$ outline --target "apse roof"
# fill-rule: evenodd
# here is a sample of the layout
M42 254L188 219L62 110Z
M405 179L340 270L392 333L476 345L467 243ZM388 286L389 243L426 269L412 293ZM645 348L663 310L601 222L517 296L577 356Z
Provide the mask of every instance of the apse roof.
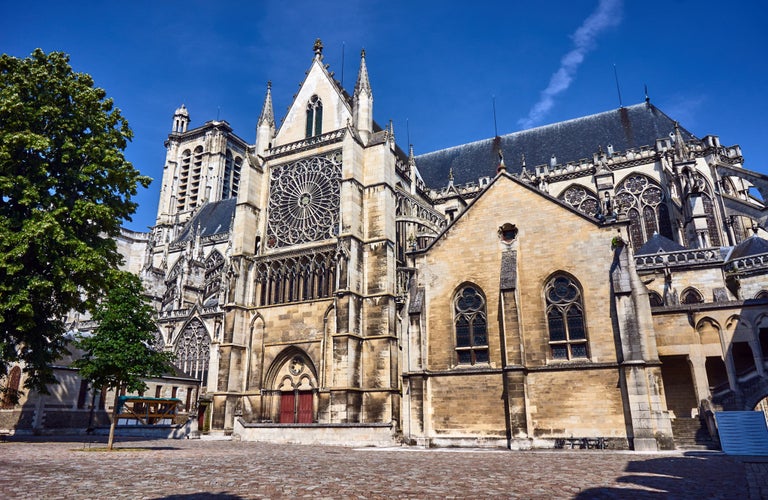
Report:
M185 226L183 230L175 242L187 241L192 238L197 227L199 224L200 230L200 237L206 237L229 232L236 203L236 198L231 198L221 201L208 203L202 206L199 210Z
M507 172L518 173L522 170L522 154L528 169L548 163L554 154L558 165L591 158L600 149L607 150L608 145L612 145L614 151L620 152L645 146L654 147L657 139L669 136L674 130L674 121L649 102L639 104L509 134L499 137ZM453 171L455 185L475 181L480 177L495 175L499 160L494 138L490 138L417 156L416 164L427 186L438 189L448 183L449 169ZM682 137L687 141L695 137L691 133L681 128Z
M635 255L648 255L686 250L686 248L670 239L655 232L652 237L635 252Z
M729 261L751 256L768 253L768 241L756 235L750 236L734 247L728 258Z

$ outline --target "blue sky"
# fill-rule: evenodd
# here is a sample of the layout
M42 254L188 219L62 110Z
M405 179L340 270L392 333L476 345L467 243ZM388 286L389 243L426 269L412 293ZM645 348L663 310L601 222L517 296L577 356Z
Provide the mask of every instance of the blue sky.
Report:
M0 19L0 52L24 58L35 48L68 52L74 69L91 74L122 111L136 134L125 155L145 174L156 180L138 195L140 209L125 227L143 231L154 222L165 154L163 142L170 131L173 111L183 102L189 109L194 127L217 118L228 121L239 136L252 143L268 80L272 82L276 118L279 122L310 65L314 39L323 39L325 61L349 91L354 86L361 48L365 48L374 96L374 118L382 125L393 119L397 141L405 150L410 140L418 154L494 136L493 100L499 134L618 108L617 73L623 105L642 103L646 84L651 102L699 137L718 134L725 145L741 144L746 168L768 174L768 55L768 2L759 1L656 0L486 1L463 2L439 1L228 1L32 2L5 2Z

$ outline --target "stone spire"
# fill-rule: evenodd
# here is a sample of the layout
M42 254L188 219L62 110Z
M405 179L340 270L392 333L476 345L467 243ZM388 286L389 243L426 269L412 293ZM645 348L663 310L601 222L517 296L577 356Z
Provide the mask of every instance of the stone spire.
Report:
M372 132L373 126L372 112L373 102L372 90L369 79L365 56L364 48L361 52L361 61L353 96L353 111L354 123L360 136L365 144L367 143Z
M371 87L369 79L367 67L365 59L365 51L363 48L361 51L361 60L360 67L357 80L354 91L354 94L357 95L362 91L367 91L370 95L371 91Z
M257 154L262 155L270 147L270 143L275 133L275 124L271 92L271 81L267 83L267 90L262 110L257 123L256 132L256 146Z

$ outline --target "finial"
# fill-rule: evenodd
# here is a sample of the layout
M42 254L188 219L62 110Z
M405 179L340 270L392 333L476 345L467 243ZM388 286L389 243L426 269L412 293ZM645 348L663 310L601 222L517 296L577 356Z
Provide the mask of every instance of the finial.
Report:
M498 151L499 163L497 167L497 174L503 171L506 171L506 165L505 167L503 152L501 148L499 148Z
M270 90L271 90L272 84L271 80L267 82L267 89Z
M448 169L450 170L449 171L448 178L450 183L453 183L454 179L454 175L452 167Z
M317 38L314 44L313 49L315 54L318 58L322 59L323 44L320 38Z
M526 162L525 155L523 152L521 155L521 164L524 169L526 166Z
M364 48L362 49L361 50L361 58L365 58L366 53Z

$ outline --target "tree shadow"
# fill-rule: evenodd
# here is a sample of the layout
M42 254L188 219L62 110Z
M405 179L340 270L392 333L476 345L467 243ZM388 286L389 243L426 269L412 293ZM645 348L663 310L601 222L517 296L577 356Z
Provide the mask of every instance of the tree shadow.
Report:
M575 498L580 499L612 498L654 499L700 496L707 499L714 495L725 498L749 498L749 493L744 464L739 458L725 455L721 453L688 452L681 456L641 459L629 462L625 471L626 475L617 478L617 482L623 486L590 488L579 493Z
M245 497L224 492L217 493L207 492L199 492L199 493L175 495L172 495L160 497L156 497L152 500L195 500L199 499L228 500L241 500Z

